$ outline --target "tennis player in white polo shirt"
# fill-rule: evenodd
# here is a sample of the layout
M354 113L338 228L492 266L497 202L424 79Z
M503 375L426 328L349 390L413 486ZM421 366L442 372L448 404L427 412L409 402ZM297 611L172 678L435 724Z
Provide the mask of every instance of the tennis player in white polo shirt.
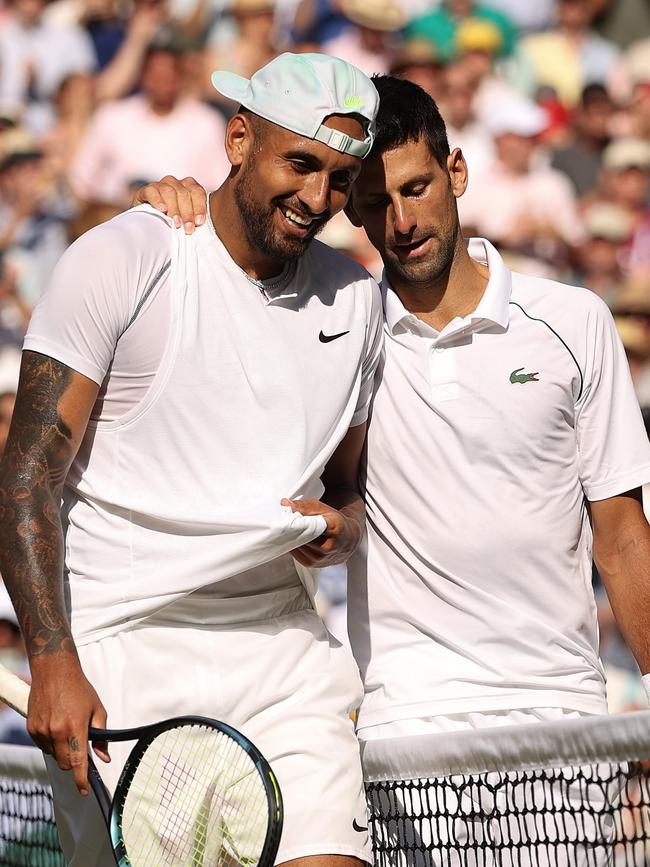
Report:
M367 542L350 561L349 625L354 652L365 679L365 694L357 726L362 739L607 711L605 680L598 652L596 609L591 585L592 553L605 583L619 624L644 674L650 673L650 529L642 511L640 487L650 480L650 449L623 349L607 306L591 291L511 272L490 242L462 237L455 204L467 186L467 167L459 149L449 152L444 125L433 102L415 84L379 77L380 108L375 145L351 198L349 214L362 225L384 260L385 351L369 423L364 485L367 511Z
M361 683L351 655L330 637L313 609L314 573L306 568L344 561L359 543L365 518L356 480L374 374L382 343L380 290L361 267L312 239L324 223L344 206L373 139L378 96L369 79L341 59L286 53L246 80L228 73L214 73L214 87L243 106L228 124L225 148L233 169L211 200L210 218L191 238L149 207L126 213L86 234L66 252L28 328L17 402L2 473L1 567L24 631L32 672L29 730L49 758L59 829L68 862L75 867L108 867L114 862L94 799L79 796L88 791L85 756L88 725L130 727L186 713L220 718L247 733L272 763L282 790L286 819L277 863L297 860L304 867L349 867L371 859L360 763L350 712L361 700ZM113 763L101 769L110 788L121 769L124 751L112 747Z

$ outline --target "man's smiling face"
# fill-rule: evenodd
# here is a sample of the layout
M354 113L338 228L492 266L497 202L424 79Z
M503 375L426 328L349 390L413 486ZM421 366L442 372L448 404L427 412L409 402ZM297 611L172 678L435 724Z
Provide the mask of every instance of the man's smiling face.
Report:
M235 198L243 219L249 242L268 257L280 261L288 261L300 257L326 222L346 205L352 185L361 168L361 159L342 153L320 142L303 137L257 117L248 117L252 130L252 141L240 166L234 189ZM353 117L334 115L325 120L323 124L363 141L365 134L362 124Z

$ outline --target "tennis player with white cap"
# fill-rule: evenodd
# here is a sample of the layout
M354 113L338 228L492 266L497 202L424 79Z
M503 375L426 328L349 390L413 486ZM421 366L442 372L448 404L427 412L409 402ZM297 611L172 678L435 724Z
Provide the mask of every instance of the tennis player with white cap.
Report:
M228 73L214 73L214 85L242 105L227 126L225 148L232 167L228 179L210 198L209 219L190 237L170 220L147 206L123 214L84 235L63 256L28 329L14 417L1 476L0 565L24 631L33 679L28 727L48 758L64 852L73 867L108 867L113 861L94 799L79 796L88 791L85 749L87 726L129 727L187 713L219 718L244 731L269 759L279 780L285 805L284 831L277 863L296 860L307 867L348 867L371 859L358 749L349 713L361 700L361 682L350 653L331 638L313 609L314 568L341 562L352 554L363 532L364 508L356 486L374 372L382 344L380 290L361 267L313 239L320 228L344 206L373 139L378 96L370 80L349 64L328 56L283 54L247 81ZM122 767L120 748L112 747L113 764L100 767L110 788Z

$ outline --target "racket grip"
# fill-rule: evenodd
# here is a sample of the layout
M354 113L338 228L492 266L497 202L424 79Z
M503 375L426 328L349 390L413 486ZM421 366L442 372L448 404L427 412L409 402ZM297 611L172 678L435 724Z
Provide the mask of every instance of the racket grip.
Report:
M26 718L27 716L30 686L2 665L0 665L0 700Z

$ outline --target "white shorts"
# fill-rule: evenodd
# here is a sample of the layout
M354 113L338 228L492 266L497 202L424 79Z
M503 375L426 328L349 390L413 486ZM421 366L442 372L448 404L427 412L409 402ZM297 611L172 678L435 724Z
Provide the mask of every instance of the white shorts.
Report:
M426 794L414 794L397 786L392 794L391 812L403 815L401 832L394 819L383 822L376 832L382 840L390 840L396 851L390 862L392 867L523 867L610 867L614 824L606 809L609 803L616 802L624 781L622 777L586 786L584 779L576 779L573 769L549 770L546 781L526 779L503 786L501 774L485 774L484 785L471 785L468 778L451 776L447 781L432 781ZM358 733L360 740L386 739L580 718L583 714L560 708L528 708L519 710L465 713L399 720L361 729ZM449 807L448 813L434 819L425 805L441 803ZM402 836L415 843L415 852L402 851ZM375 798L379 813L385 816L386 802L379 793ZM577 838L590 842L577 848L571 841ZM584 809L587 791L590 807ZM592 770L586 769L587 780Z
M307 597L292 590L278 593L277 611L287 612L262 621L225 625L152 622L79 648L82 665L108 711L108 727L132 727L183 714L208 716L227 722L247 735L268 759L278 777L284 804L284 826L277 863L308 855L333 854L354 856L369 863L372 859L358 745L349 713L360 703L362 688L357 668L349 651L330 636L319 616L308 605ZM54 790L57 822L64 852L73 867L115 867L94 795L83 798L77 793L69 773L60 771L52 760L47 761ZM111 744L111 765L95 761L110 791L114 787L131 745ZM205 622L207 601L203 599L195 616ZM184 614L191 619L193 602L188 602Z

